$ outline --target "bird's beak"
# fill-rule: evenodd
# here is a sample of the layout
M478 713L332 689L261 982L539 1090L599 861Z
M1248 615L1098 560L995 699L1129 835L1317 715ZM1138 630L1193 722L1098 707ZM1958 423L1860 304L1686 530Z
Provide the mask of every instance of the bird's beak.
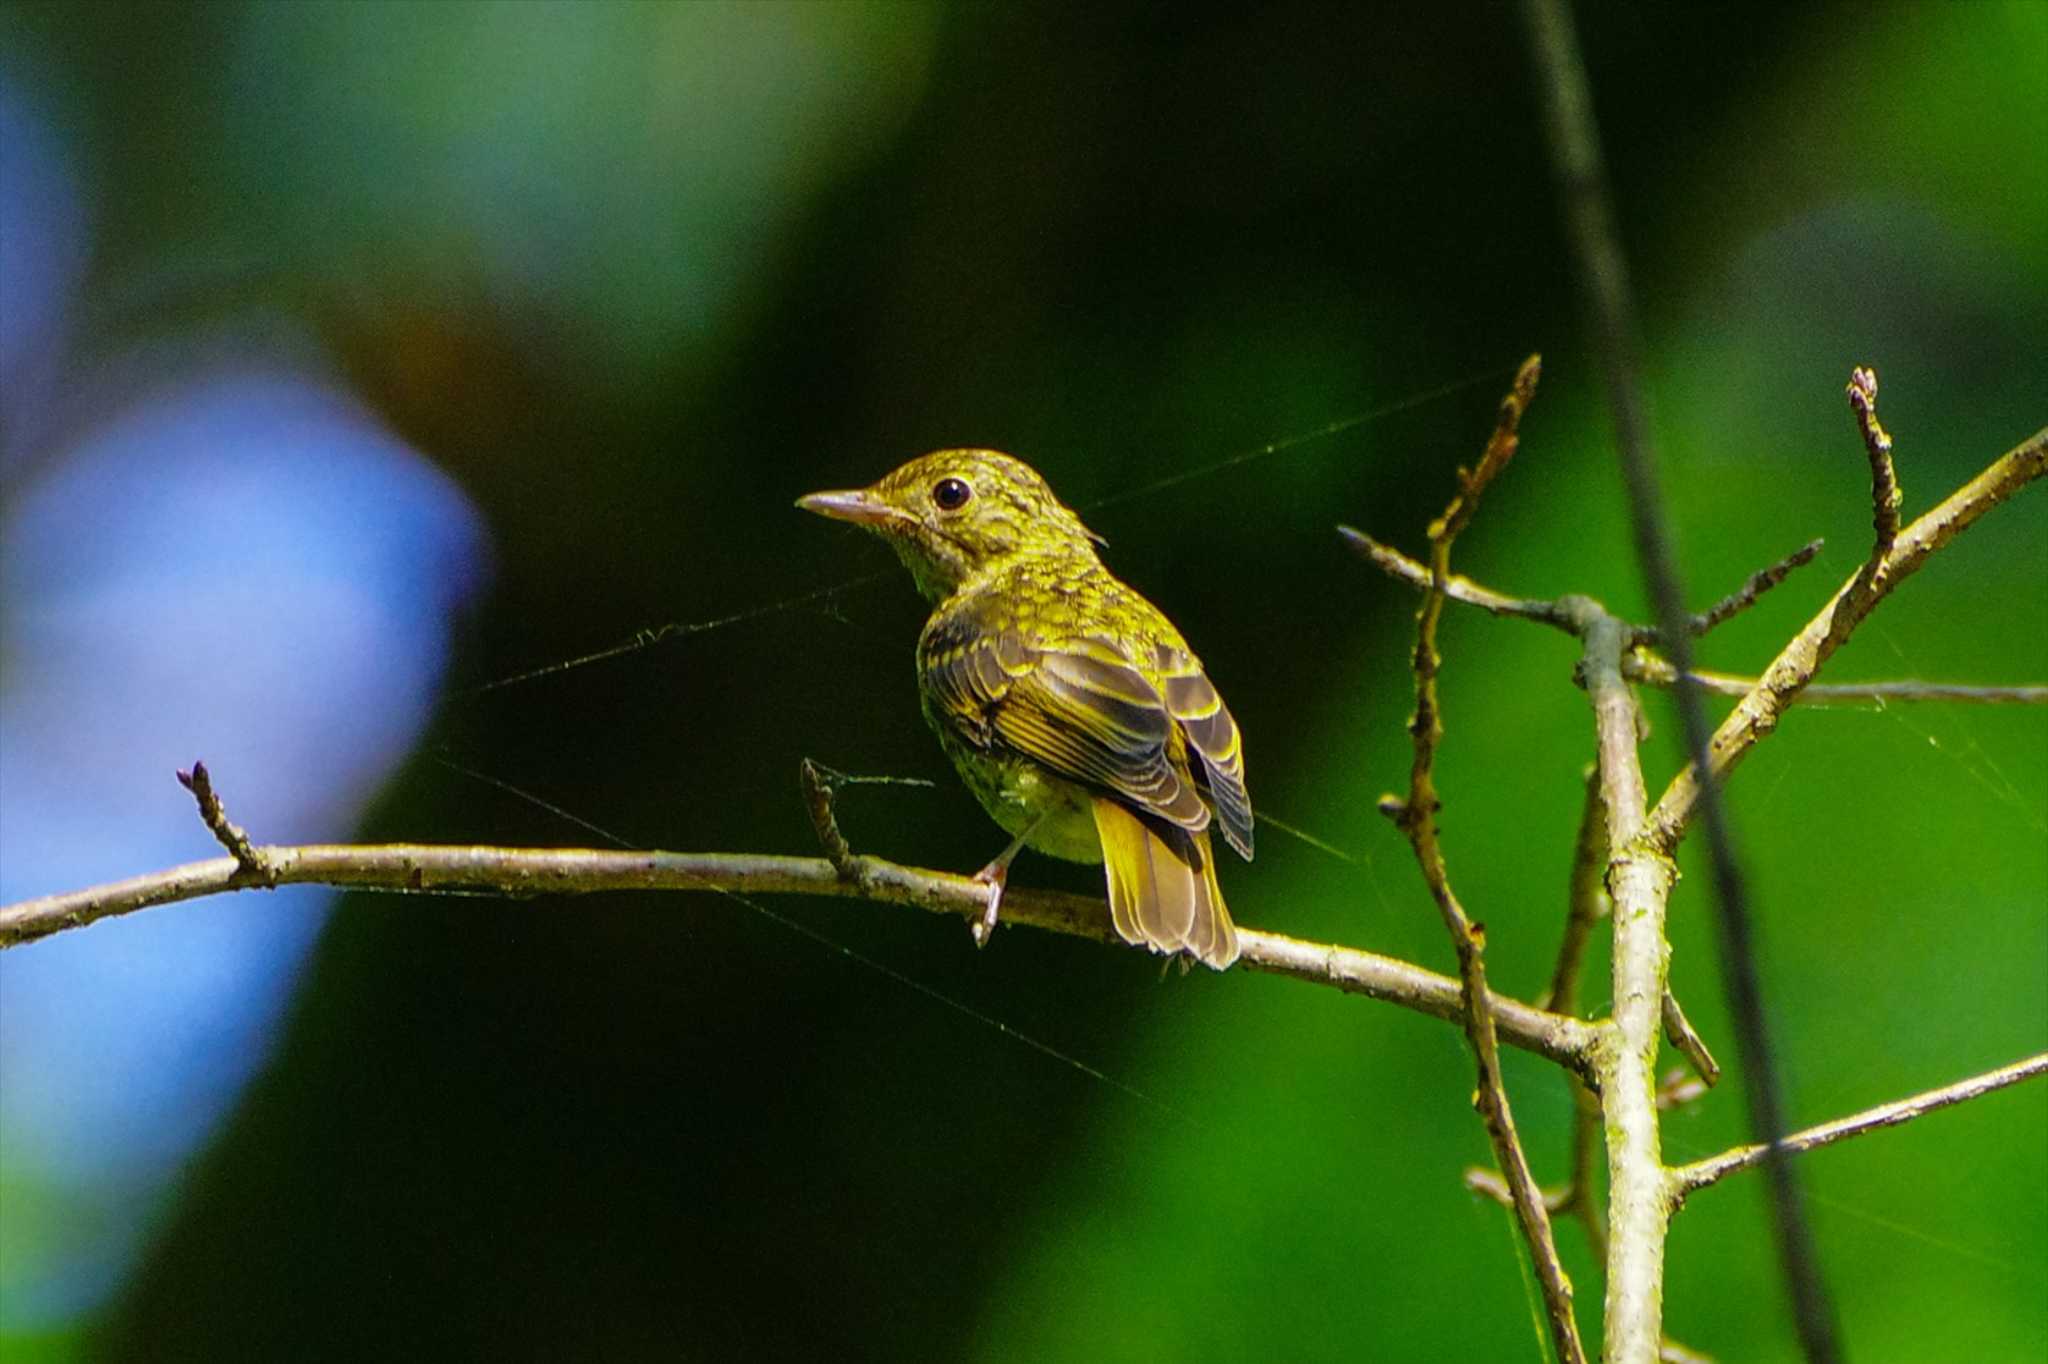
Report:
M827 517L863 526L879 528L906 518L902 511L870 490L858 490L818 492L801 497L794 503L799 508Z

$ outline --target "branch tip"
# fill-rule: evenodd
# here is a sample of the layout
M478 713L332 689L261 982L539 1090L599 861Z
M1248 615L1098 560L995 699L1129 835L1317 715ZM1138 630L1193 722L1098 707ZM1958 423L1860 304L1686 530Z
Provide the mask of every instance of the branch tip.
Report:
M1793 572L1811 562L1824 546L1824 540L1816 538L1777 562L1752 574L1739 588L1704 611L1690 617L1687 622L1687 634L1692 637L1701 637L1758 602L1763 595L1784 581ZM1654 645L1663 641L1660 627L1638 627L1632 633L1632 642L1637 645Z
M222 803L212 784L210 774L203 761L195 761L190 770L178 770L175 774L180 784L194 796L201 819L213 836L236 860L239 875L269 883L274 883L274 875L268 863L254 847L245 831L228 819Z
M1937 1110L1972 1100L2022 1082L2048 1074L2048 1053L2043 1053L1948 1085L1786 1135L1778 1143L1742 1146L1668 1171L1674 1209L1693 1193L1735 1172L1761 1165L1775 1151L1781 1158L1917 1119Z
M860 879L860 863L837 824L834 806L838 774L805 756L800 762L800 782L815 833L830 863L843 881L856 882Z
M1692 1026L1677 998L1667 987L1662 1000L1662 1021L1668 1040L1692 1064L1704 1087L1713 1087L1721 1076L1721 1068L1704 1041Z
M1878 380L1873 368L1859 366L1853 370L1846 391L1863 439L1872 474L1873 527L1875 535L1873 560L1889 551L1899 532L1902 495L1893 460L1893 441L1880 423L1877 413Z

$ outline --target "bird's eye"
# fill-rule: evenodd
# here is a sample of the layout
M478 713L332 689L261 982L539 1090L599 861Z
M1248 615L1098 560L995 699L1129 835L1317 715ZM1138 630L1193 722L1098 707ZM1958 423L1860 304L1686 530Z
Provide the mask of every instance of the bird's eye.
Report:
M949 477L939 481L933 488L931 496L935 505L942 511L956 511L969 501L972 491L966 482L958 478Z

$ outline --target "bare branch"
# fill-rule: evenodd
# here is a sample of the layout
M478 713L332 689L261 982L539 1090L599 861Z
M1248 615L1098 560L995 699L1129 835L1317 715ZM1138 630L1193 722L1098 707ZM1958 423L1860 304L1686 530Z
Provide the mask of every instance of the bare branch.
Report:
M253 847L245 831L228 819L224 807L212 785L209 772L203 762L195 761L190 771L180 770L175 774L178 780L195 798L202 821L234 858L242 875L261 881L267 877L268 869Z
M1520 418L1532 401L1541 372L1541 356L1532 354L1519 366L1509 393L1504 396L1498 409L1496 425L1474 470L1460 470L1461 492L1455 497L1438 523L1428 532L1433 546L1447 549L1475 515L1479 499L1518 449Z
M1441 665L1435 634L1443 610L1451 544L1473 515L1482 494L1516 451L1521 414L1532 398L1540 372L1540 359L1532 355L1518 371L1512 391L1502 400L1495 428L1474 471L1460 471L1461 491L1427 533L1432 547L1430 583L1418 612L1413 664L1417 702L1410 726L1414 750L1408 798L1382 800L1381 807L1408 835L1426 883L1438 906L1458 956L1465 1004L1464 1025L1477 1065L1476 1106L1484 1122L1530 1250L1557 1354L1568 1364L1583 1364L1585 1357L1572 1306L1572 1288L1557 1254L1547 1203L1532 1174L1518 1136L1500 1070L1496 1030L1484 965L1484 929L1470 920L1451 888L1434 819L1440 803L1433 779L1434 757L1443 732L1436 680Z
M1976 686L1904 680L1867 683L1826 684L1812 683L1788 700L1805 705L1825 705L1831 703L1948 702L1978 704L2048 704L2048 685ZM1678 672L1668 660L1639 649L1624 657L1623 673L1631 679L1660 687L1675 686ZM1688 674L1692 682L1706 692L1743 698L1759 685L1759 678L1701 670Z
M1549 989L1542 996L1544 1006L1573 1017L1579 1014L1580 978L1593 926L1610 915L1611 903L1604 884L1608 861L1608 815L1599 768L1594 766L1583 773L1586 789L1569 881L1567 919ZM1579 1224L1597 1261L1607 1263L1609 1246L1605 1217L1594 1172L1594 1161L1601 1142L1603 1123L1602 1104L1590 1082L1582 1075L1568 1075L1574 1109L1570 1133L1570 1166L1564 1185L1545 1194L1545 1206L1553 1218L1573 1217ZM1508 1184L1492 1170L1469 1169L1466 1184L1513 1209L1515 1205Z
M1533 58L1556 188L1578 272L1592 343L1603 373L1638 557L1662 638L1682 676L1676 694L1687 754L1705 771L1698 794L1712 875L1719 946L1753 1129L1765 1142L1777 1138L1783 1127L1760 985L1752 957L1746 884L1719 794L1719 774L1707 769L1709 730L1700 693L1683 679L1692 668L1684 594L1665 514L1648 400L1641 379L1640 341L1626 258L1615 218L1592 100L1567 0L1523 0L1521 10ZM1807 1359L1818 1364L1841 1357L1833 1315L1796 1181L1790 1168L1774 1160L1770 1173L1772 1223ZM1661 1339L1661 1303L1652 1297L1625 1323L1613 1351L1620 1358L1647 1360ZM1617 961L1623 920L1631 912L1617 893Z
M1550 986L1540 1000L1543 1007L1572 1016L1580 1015L1579 984L1586 948L1594 925L1608 916L1611 906L1604 883L1607 854L1607 814L1596 766L1585 772L1586 789L1569 881L1567 920Z
M1978 686L1907 680L1864 683L1812 684L1787 701L1815 704L1850 702L1948 702L1986 704L2048 704L2048 685ZM1493 614L1533 620L1571 634L1579 633L1571 615L1557 601L1512 597L1455 573L1446 580L1445 595L1452 601L1481 608ZM1339 532L1360 557L1380 568L1388 577L1422 591L1429 585L1429 567L1353 528L1340 525ZM1639 646L1625 654L1622 667L1625 678L1663 688L1676 687L1679 675L1673 663ZM1758 678L1697 669L1686 676L1703 691L1740 698L1758 686ZM1632 639L1655 638L1655 628L1631 626Z
M1592 927L1608 915L1611 906L1603 884L1607 860L1607 814L1597 768L1589 768L1584 775L1586 789L1569 884L1567 919L1549 989L1542 996L1543 1006L1572 1017L1579 1014L1579 982ZM1574 1217L1580 1224L1597 1259L1604 1264L1608 1254L1604 1217L1593 1175L1593 1161L1601 1133L1601 1106L1592 1087L1583 1075L1568 1075L1574 1104L1570 1141L1571 1163L1565 1184L1544 1194L1545 1207L1553 1218ZM1467 1187L1490 1196L1512 1211L1516 1206L1510 1185L1494 1170L1470 1168L1464 1177Z
M1605 1232L1607 1359L1638 1361L1652 1360L1662 1338L1661 1307L1668 1206L1655 1095L1661 1002L1666 995L1668 955L1663 923L1676 866L1638 839L1647 802L1638 746L1644 731L1634 695L1619 671L1630 628L1587 597L1560 598L1584 644L1577 674L1594 712L1600 783L1607 814L1607 888L1612 900L1612 1020L1602 1028L1596 1059L1609 1177L1609 1199Z
M1895 1126L2048 1073L2048 1053L2042 1053L1989 1072L1787 1135L1778 1145L1785 1153L1801 1153L1853 1137ZM1766 1146L1746 1145L1670 1170L1674 1209L1690 1194L1736 1172L1755 1167L1767 1157Z
M1853 370L1846 391L1858 422L1871 468L1874 541L1872 559L1879 558L1889 550L1898 534L1903 497L1892 458L1892 439L1879 422L1876 409L1878 382L1874 369L1859 366Z
M1601 791L1610 824L1607 881L1615 909L1614 1021L1599 1027L1595 1061L1609 1160L1607 1337L1612 1359L1647 1359L1661 1329L1660 1301L1671 1194L1659 1151L1657 1112L1705 1093L1705 1081L1683 1076L1664 1086L1653 1081L1659 1023L1705 1077L1719 1069L1666 988L1667 953L1662 924L1674 869L1668 853L1677 841L1669 823L1651 824L1636 747L1643 729L1629 680L1672 686L1680 677L1676 666L1639 643L1655 633L1620 622L1589 597L1569 596L1550 601L1516 598L1427 566L1348 528L1343 535L1362 556L1398 582L1498 614L1540 621L1583 640L1577 676L1595 709ZM2045 431L2001 460L1950 501L1913 524L1885 557L1883 570L1867 567L1806 632L1820 640L1846 594L1867 579L1886 589L1980 515L2040 472ZM1808 687L1809 669L1796 686L1772 689L1770 673L1760 682L1699 671L1688 676L1704 688L1741 694L1748 708L1768 697L1770 721L1792 702L1941 700L2038 704L2048 700L2048 687L1965 687L1907 681ZM1568 1005L1579 947L1563 947L1548 1001ZM1754 578L1728 601L1746 603L1807 555L1804 551ZM1585 1215L1579 1179L1549 1197L1549 1210ZM1473 1176L1473 1187L1508 1192L1507 1183ZM1667 815L1678 800L1669 790L1657 809ZM1704 614L1724 619L1727 605Z
M1558 1211L1577 1217L1597 1262L1607 1263L1609 1247L1605 1214L1600 1201L1594 1163L1604 1139L1601 1100L1585 1082L1573 1078L1574 1109L1570 1143L1570 1170L1566 1192Z
M859 862L838 826L834 810L834 787L824 768L806 756L801 760L799 769L800 783L815 832L829 860L843 879L858 880Z
M1569 626L1557 617L1555 604L1549 601L1511 597L1494 591L1454 573L1443 580L1443 593L1449 599L1484 609L1496 615L1515 616L1538 621L1569 630ZM1353 527L1340 525L1337 532L1359 555L1396 580L1422 591L1430 589L1430 568Z
M1687 632L1694 637L1703 636L1729 619L1752 606L1767 592L1780 584L1794 571L1810 562L1824 546L1824 540L1815 539L1783 559L1751 575L1741 587L1701 613L1691 616L1687 623ZM1642 644L1655 644L1661 632L1654 627L1638 631L1635 642Z
M1775 729L1786 708L1806 690L1812 678L1880 602L1965 529L2048 470L2048 429L2044 429L1992 463L1986 470L1901 531L1889 547L1859 569L1785 648L1716 730L1708 747L1713 780L1724 781L1763 737ZM1676 847L1699 807L1701 788L1698 766L1688 766L1666 789L1651 816L1650 836L1665 850Z
M1690 1061L1704 1085L1711 1087L1717 1083L1721 1073L1721 1068L1687 1017L1675 995L1667 987L1662 1004L1662 1018L1667 1038L1678 1051Z
M231 891L296 884L320 884L340 889L408 893L478 893L523 897L629 890L702 891L823 896L902 905L972 918L985 910L985 887L968 877L858 856L853 879L825 859L762 855L392 844L264 846L253 849L266 871L255 880L235 859L222 857L108 884L0 906L0 950L137 910ZM1390 957L1241 928L1242 966L1392 1003L1449 1022L1463 1017L1461 982ZM1586 1066L1593 1033L1588 1025L1494 994L1489 1001L1503 1040L1576 1070ZM1005 898L1005 920L1119 946L1103 900L1014 886Z
M1588 1186L1581 1184L1551 1192L1546 1196L1552 1215L1580 1214L1592 1239L1597 1258L1605 1258L1605 1236L1597 1215L1586 1217L1582 1210L1592 1205L1592 1199L1580 1197ZM1512 1194L1495 1170L1469 1166L1464 1175L1465 1186L1471 1191L1485 1196L1512 1212L1514 1208ZM1662 1364L1715 1364L1714 1358L1667 1338L1663 1341L1658 1358ZM1597 1122L1597 1105L1593 1111Z

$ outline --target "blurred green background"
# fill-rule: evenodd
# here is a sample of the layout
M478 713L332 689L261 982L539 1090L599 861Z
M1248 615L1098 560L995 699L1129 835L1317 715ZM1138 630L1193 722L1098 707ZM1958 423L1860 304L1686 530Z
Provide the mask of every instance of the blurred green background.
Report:
M937 782L850 792L841 819L860 849L930 867L975 868L1001 844L919 721L908 660L922 607L881 546L790 509L799 492L866 481L928 447L985 444L1024 454L1110 543L1109 564L1173 614L1241 721L1257 805L1341 848L1342 859L1265 830L1256 863L1223 872L1240 922L1452 967L1440 925L1375 797L1405 779L1411 598L1338 547L1338 520L1415 550L1523 353L1547 356L1521 452L1458 549L1463 570L1515 593L1587 592L1643 610L1598 390L1557 226L1518 24L1507 6L241 4L119 7L8 4L0 32L85 170L96 241L81 287L86 345L185 335L254 311L302 326L372 412L459 483L489 528L493 570L425 739L355 832L363 839L586 845L590 830L459 769L487 773L635 845L808 853L797 761ZM1542 1351L1510 1221L1459 1181L1487 1152L1457 1031L1393 1009L1246 972L1167 978L1146 958L1019 929L976 954L963 927L880 906L773 902L845 954L716 895L519 902L348 897L316 945L265 1067L156 1212L143 1255L97 1310L0 1339L10 1357L163 1360L438 1358L1512 1359ZM1924 509L2048 416L2048 188L2048 4L1587 5L1580 22L1642 307L1666 482L1692 599L1701 605L1816 534L1822 559L1705 646L1709 666L1754 671L1855 565L1868 537L1867 471L1840 390L1854 363L1878 368L1911 513ZM2048 1037L2048 713L1902 706L1801 711L1745 766L1732 792L1794 1120L1825 1119L2039 1051ZM1848 1344L1862 1360L2037 1360L2048 1336L2048 1088L2035 1084L1802 1163ZM1444 840L1463 899L1488 926L1495 986L1534 995L1554 953L1590 730L1567 639L1459 610L1445 624ZM2034 488L1916 578L1837 659L1834 679L2048 680L2048 498ZM1703 1193L1674 1228L1666 1295L1671 1334L1725 1360L1795 1357L1755 1178ZM1706 1038L1733 1059L1699 874L1673 904L1674 981ZM1516 1056L1509 1075L1539 1170L1560 1174L1570 1099L1549 1068ZM1667 1120L1674 1160L1743 1138L1734 1086ZM644 628L745 616L601 663L479 693L479 685L616 644ZM1560 1234L1594 1336L1600 1277L1570 1226ZM1098 873L1026 857L1016 882L1092 889ZM1675 717L1653 697L1652 787L1673 770Z

